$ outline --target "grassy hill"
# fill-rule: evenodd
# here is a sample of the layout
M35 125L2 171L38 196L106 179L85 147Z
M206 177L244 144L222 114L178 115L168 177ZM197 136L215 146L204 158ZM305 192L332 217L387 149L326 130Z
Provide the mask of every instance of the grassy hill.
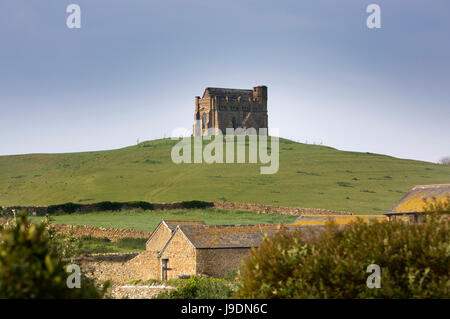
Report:
M260 175L260 164L174 164L170 157L171 148L177 141L163 139L146 142L118 150L61 154L33 154L0 157L0 206L23 205L44 205L68 202L85 203L108 200L117 201L144 200L154 202L166 202L197 199L210 201L221 200L258 203L274 205L323 208L365 213L385 211L416 184L450 183L450 167L425 162L399 159L383 155L341 151L328 147L303 144L280 138L280 168L276 175Z

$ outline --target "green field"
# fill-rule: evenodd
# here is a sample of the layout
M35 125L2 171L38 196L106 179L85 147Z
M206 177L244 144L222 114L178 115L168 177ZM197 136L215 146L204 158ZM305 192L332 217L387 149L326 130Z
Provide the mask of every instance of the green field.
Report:
M53 223L58 224L83 225L110 228L127 229L131 229L148 232L152 232L162 219L185 220L203 220L206 224L215 225L240 224L265 224L290 223L294 221L297 216L269 214L261 214L245 211L233 211L210 208L200 210L192 209L157 211L129 210L130 211L84 213L70 214L52 216ZM38 222L44 217L33 216L29 218L34 222Z
M114 242L106 238L98 238L86 236L81 238L80 237L79 247L80 251L79 252L80 255L84 255L104 253L130 253L144 251L147 239L143 238L123 238L119 240Z
M142 143L134 146L108 151L59 154L35 154L0 157L0 206L58 204L67 202L86 203L105 201L125 201L140 200L152 202L166 202L192 200L249 202L275 205L320 208L366 213L380 213L385 211L416 184L450 183L450 167L426 162L399 159L383 155L341 151L329 147L303 144L280 138L280 167L278 173L273 175L260 175L260 164L174 164L170 157L171 147L178 142L167 139L162 139Z

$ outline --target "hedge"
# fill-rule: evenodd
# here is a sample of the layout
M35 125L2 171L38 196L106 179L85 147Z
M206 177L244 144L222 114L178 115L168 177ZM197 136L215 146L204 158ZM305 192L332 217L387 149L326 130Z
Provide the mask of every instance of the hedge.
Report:
M132 202L127 202L126 205L128 205L130 207L136 208L140 208L146 210L152 210L154 209L154 205L148 202L140 201L130 201Z
M66 213L70 214L75 212L83 207L83 205L81 204L77 204L69 202L69 203L62 204L56 205L50 205L47 210L48 214L54 214L60 212Z
M210 202L201 201L197 200L194 200L190 201L184 201L181 203L183 208L189 209L200 208L200 209L214 206L214 204Z
M254 250L245 262L241 272L240 287L237 294L238 298L450 298L450 232L448 218L428 216L424 223L407 223L400 221L367 223L360 221L350 224L343 229L331 223L327 225L326 229L312 236L304 232L293 233L281 232L274 237L266 239L261 246ZM370 288L366 285L369 275L367 266L375 264L381 268L380 288Z

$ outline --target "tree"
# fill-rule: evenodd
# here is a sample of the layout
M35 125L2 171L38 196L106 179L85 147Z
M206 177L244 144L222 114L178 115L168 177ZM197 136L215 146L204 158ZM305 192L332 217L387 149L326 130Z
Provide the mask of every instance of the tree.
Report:
M67 263L63 258L59 250L60 245L55 244L46 222L35 224L30 223L24 211L16 218L10 219L6 224L0 227L0 298L17 298L21 299L40 298L101 298L108 286L107 284L101 292L97 289L92 281L81 275L81 288L68 288L67 281L70 274L66 272Z

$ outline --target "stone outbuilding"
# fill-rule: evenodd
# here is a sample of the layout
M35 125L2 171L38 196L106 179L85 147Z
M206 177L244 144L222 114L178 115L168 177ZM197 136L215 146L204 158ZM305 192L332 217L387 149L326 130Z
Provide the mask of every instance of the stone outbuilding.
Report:
M146 250L125 264L133 276L144 280L151 279L159 279L164 280L182 278L197 275L216 277L224 277L229 271L239 268L244 258L250 254L251 248L257 248L263 241L265 236L272 236L280 231L294 231L312 227L303 225L260 224L256 225L206 225L203 221L187 220L162 220L155 229L146 244Z
M159 253L163 248L172 235L175 230L176 230L177 226L194 225L205 225L204 221L192 220L165 220L163 219L158 225L149 238L146 243L146 251L155 251Z
M256 247L261 244L265 236L271 236L280 231L295 231L303 226L285 225L178 225L176 229L158 255L161 263L161 280L180 278L196 275L204 275L214 277L223 277L230 271L238 268L241 264L243 259L249 255L251 248Z
M204 221L186 220L162 220L152 233L146 243L146 250L126 263L125 265L130 273L132 273L135 278L139 278L143 280L154 279L161 279L161 262L159 256L160 251L162 250L176 229L178 225L204 225Z

